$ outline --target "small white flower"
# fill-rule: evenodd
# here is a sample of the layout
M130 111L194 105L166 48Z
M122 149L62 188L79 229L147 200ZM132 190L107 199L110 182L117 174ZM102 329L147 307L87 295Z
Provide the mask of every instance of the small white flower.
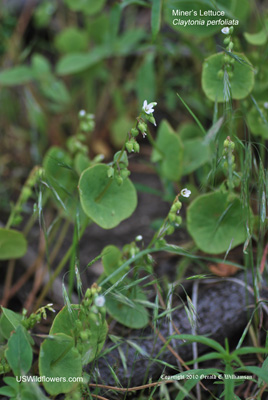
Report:
M86 115L86 111L84 110L80 110L79 112L79 116L82 117L84 117Z
M264 104L264 108L267 109L268 109L268 102L265 102Z
M229 27L225 27L221 29L221 32L226 35L230 34L229 33Z
M137 241L141 241L143 238L143 236L141 235L137 235L139 236L136 236L135 240Z
M103 307L105 303L105 297L101 295L97 297L94 302L97 307Z
M146 114L152 114L154 111L153 107L158 104L155 102L153 102L149 104L148 105L147 100L145 100L143 104L143 107L142 108Z
M46 307L49 308L47 309L55 313L57 311L52 307L53 305L53 303L49 303L49 305L48 303Z
M184 197L189 197L191 195L191 191L186 188L185 188L181 190L181 195Z

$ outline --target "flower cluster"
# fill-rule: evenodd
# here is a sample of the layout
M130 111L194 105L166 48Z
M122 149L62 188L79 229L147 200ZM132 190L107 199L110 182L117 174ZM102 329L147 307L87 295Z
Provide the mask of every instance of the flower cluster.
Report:
M223 165L224 169L227 170L229 169L229 165L233 171L234 170L236 165L235 162L235 158L233 154L233 152L235 148L235 143L231 141L230 137L228 136L224 142L224 148L222 153L224 162Z
M171 224L175 224L175 226L179 226L181 224L182 220L181 216L179 214L182 207L182 203L178 200L179 195L183 196L188 198L191 194L191 191L186 188L183 188L180 193L176 198L172 205L168 215L168 219L170 223ZM168 236L174 232L174 226L172 225L170 225L167 231Z
M235 61L236 60L229 55L224 53L223 58L223 68L218 71L218 77L223 80L224 75L224 71L226 71L230 80L231 79L233 78L233 65ZM231 53L234 47L234 44L232 40L232 34L234 29L232 25L231 27L225 27L221 29L221 32L227 37L224 39L224 43L226 46L226 50Z
M127 153L124 151L119 151L114 155L114 159L107 171L107 174L108 178L112 178L116 180L116 183L120 186L122 185L124 180L127 179L130 174L130 172L128 169L128 160Z
M94 115L86 112L85 110L80 110L79 115L78 113L80 123L79 126L80 131L85 132L90 132L93 130L95 126Z
M106 312L105 303L105 297L100 294L101 289L98 285L94 283L91 287L87 289L83 300L82 300L78 316L74 324L74 332L76 339L76 347L80 354L84 354L85 345L88 346L92 339L94 344L94 330L97 327L105 329L104 324Z
M126 148L128 152L139 152L140 147L139 146L138 141L137 143L136 139L140 132L141 133L144 139L146 136L148 131L148 127L145 121L146 120L147 120L152 123L156 126L156 122L154 116L153 117L154 110L154 106L158 105L157 104L156 102L152 102L148 104L147 100L144 100L141 115L137 118L137 122L135 127L132 128L129 134L129 139L126 143Z

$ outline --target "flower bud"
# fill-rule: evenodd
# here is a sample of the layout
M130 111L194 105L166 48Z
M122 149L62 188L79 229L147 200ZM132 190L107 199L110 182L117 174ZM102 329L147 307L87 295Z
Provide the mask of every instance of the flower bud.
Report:
M224 71L221 69L220 69L217 74L218 78L222 79L224 76Z
M138 153L140 151L140 147L138 143L135 141L133 144L133 148L134 152Z
M108 178L110 178L114 176L114 168L113 167L109 167L108 172L107 170L107 174Z
M176 214L171 212L168 214L168 218L171 223L174 222L175 222L176 216Z
M175 230L174 226L169 226L166 232L167 235L169 235L173 234Z
M138 129L139 129L141 133L146 133L147 129L147 125L143 122L139 122L138 125Z
M154 117L152 114L147 116L147 120L152 123L152 124L156 126L156 122Z
M83 342L87 340L88 338L87 332L85 331L81 331L80 333L80 337Z
M124 180L125 179L130 175L130 171L126 169L122 170L121 171L121 176Z
M226 53L223 58L224 63L229 63L230 59L230 58Z
M126 142L126 148L128 152L132 152L134 150L134 146L132 142L131 141L127 141L129 142Z
M227 148L229 147L229 142L230 142L227 138L224 142L224 147Z
M180 216L176 216L175 219L175 223L176 225L180 225L182 222L182 218Z
M181 209L182 205L183 204L179 201L177 201L172 205L171 210L172 213L176 213L177 211Z
M116 177L116 183L119 185L117 186L121 186L123 182L123 179L120 175Z
M136 128L132 128L131 130L131 134L133 137L137 137L139 133L138 129Z

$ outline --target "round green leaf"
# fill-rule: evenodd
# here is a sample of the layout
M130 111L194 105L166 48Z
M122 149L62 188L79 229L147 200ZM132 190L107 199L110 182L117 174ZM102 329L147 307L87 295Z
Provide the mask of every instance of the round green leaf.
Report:
M79 183L79 190L82 207L85 213L98 225L105 229L110 229L118 225L123 220L129 217L134 211L137 205L137 195L133 183L128 179L124 180L121 186L119 186L114 179L108 177L107 173L110 166L103 164L99 164L85 170L82 174Z
M227 90L224 83L224 77L219 77L218 72L222 69L224 53L218 53L207 58L203 64L202 77L202 87L206 95L211 101L224 102L229 89L231 92L231 97L234 99L244 99L251 91L254 84L254 73L248 60L243 54L233 53L234 57L236 57L235 63L233 65L233 77L229 79L230 85Z
M166 178L173 181L177 181L180 179L182 172L182 168L183 146L180 138L174 131L167 121L162 121L160 125L157 133L157 137L156 141L157 149L155 147L152 153L152 162L160 162L161 175Z
M258 136L262 136L264 139L268 139L268 110L263 108L262 107L261 113L262 111L262 115L261 117L260 113L255 106L253 106L248 114L248 121L249 127L252 133Z
M133 329L139 329L145 327L148 323L149 319L147 309L141 304L139 304L138 300L147 300L146 297L139 287L135 286L125 290L125 287L117 286L117 293L116 293L106 295L106 305L108 313L115 319L123 325Z
M15 230L0 228L0 260L4 260L18 258L22 257L26 252L27 250L27 242L23 234L22 233Z
M48 378L51 378L51 380L46 379L43 383L45 388L48 393L55 396L61 393L68 393L76 387L78 383L71 380L68 382L68 378L72 378L81 377L82 371L82 366L81 357L78 351L74 346L75 344L73 338L62 333L56 333L53 338L46 339L42 344L40 348L39 361L39 368L40 374Z
M187 228L200 250L212 254L217 254L222 253L244 242L247 236L245 227L246 223L246 217L241 204L240 200L236 197L231 200L228 200L228 194L217 191L200 196L192 202L187 211Z

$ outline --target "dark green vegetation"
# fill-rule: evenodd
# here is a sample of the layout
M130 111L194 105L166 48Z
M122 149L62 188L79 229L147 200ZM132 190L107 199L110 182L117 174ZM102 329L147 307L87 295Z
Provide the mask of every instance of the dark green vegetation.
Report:
M268 110L268 12L262 1L166 0L141 1L75 0L28 2L3 2L1 19L0 124L1 145L0 166L0 253L2 309L0 319L0 353L1 395L7 398L27 400L62 398L69 400L128 396L116 388L101 391L85 371L95 367L111 348L104 348L108 338L113 341L123 366L130 362L120 346L119 336L127 336L125 329L146 329L149 325L156 333L158 320L167 315L166 325L177 310L171 303L174 275L178 284L187 282L185 277L197 281L213 274L230 276L235 268L251 276L253 303L248 311L248 322L236 342L221 344L209 337L198 335L198 308L194 300L185 294L185 308L193 334L181 335L171 328L165 338L171 348L179 338L189 344L193 343L193 359L176 370L179 374L172 384L154 382L143 395L143 387L135 390L135 398L184 399L242 399L246 397L260 399L267 390L267 342L261 285L267 286ZM107 230L111 232L108 246L104 239L98 254L88 252L85 260L81 261L80 248L82 241L93 242L97 228L104 237ZM152 222L143 209L139 209L139 196L151 195L149 207L153 209L156 198L160 206ZM172 276L157 273L160 265L170 253L176 260ZM101 262L103 269L97 275L98 282L88 288L86 275ZM148 222L152 229L137 236L131 232L135 217L138 223ZM211 348L212 352L198 357L196 342ZM216 376L208 391L203 388L205 375ZM161 359L162 348L153 360L163 368L170 366ZM130 221L120 238L120 245L114 241L115 235ZM144 355L141 347L131 340L130 344L138 354ZM122 384L111 367L110 372L119 389ZM147 178L141 182L132 178L136 171ZM180 379L187 368L191 368L191 379ZM150 184L156 176L161 185L161 190ZM20 377L40 377L39 381L27 382ZM234 377L247 371L251 379Z

